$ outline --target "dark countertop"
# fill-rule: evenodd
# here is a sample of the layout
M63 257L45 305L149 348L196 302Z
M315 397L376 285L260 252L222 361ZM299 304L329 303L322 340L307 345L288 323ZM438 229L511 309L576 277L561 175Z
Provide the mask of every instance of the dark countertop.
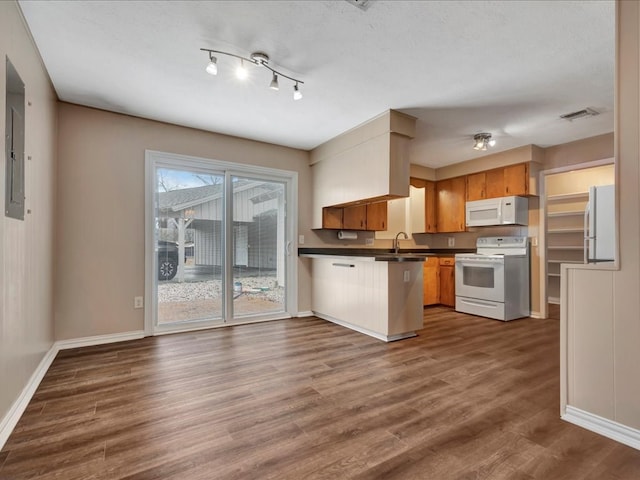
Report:
M324 255L347 256L359 256L374 257L380 255L387 255L395 253L393 249L369 248L321 248L307 247L298 249L298 255ZM412 248L408 249L400 249L399 253L404 255L409 254L414 254L434 256L454 255L457 253L475 253L477 249L437 249Z

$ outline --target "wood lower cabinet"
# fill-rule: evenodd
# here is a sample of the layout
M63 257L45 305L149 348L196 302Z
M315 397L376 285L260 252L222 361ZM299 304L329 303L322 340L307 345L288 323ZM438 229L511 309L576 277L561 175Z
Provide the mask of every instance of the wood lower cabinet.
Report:
M440 302L440 290L439 267L439 257L428 257L423 264L423 304L424 306L439 304Z
M459 232L466 230L465 212L466 188L466 176L437 181L435 185L437 228L437 232Z
M423 264L423 302L424 306L440 304L452 307L455 307L455 259L452 255L445 257L428 257Z
M439 264L440 272L440 304L448 306L455 307L455 261L454 257L440 257L440 266Z

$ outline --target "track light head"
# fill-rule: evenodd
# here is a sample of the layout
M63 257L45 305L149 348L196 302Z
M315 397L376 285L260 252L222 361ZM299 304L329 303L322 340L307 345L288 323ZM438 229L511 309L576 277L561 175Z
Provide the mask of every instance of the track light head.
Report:
M211 52L210 55L210 61L206 68L206 72L212 75L216 76L218 71L217 66L217 59Z
M237 77L241 80L245 80L248 76L248 73L244 65L244 60L240 58L240 64L237 69L236 72Z
M296 82L296 83L294 86L293 98L294 100L298 100L302 99L302 94L298 86L298 82Z
M272 78L270 85L270 88L277 91L279 90L278 77L275 73L273 73Z

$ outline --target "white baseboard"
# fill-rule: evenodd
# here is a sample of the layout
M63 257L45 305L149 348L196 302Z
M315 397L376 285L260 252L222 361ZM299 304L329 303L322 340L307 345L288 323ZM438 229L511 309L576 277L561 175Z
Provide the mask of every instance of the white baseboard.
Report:
M58 341L53 345L59 350L64 350L74 348L107 344L144 338L144 333L143 329L138 331L135 331L111 334L92 336Z
M538 319L542 319L543 318L540 312L537 312L531 311L529 316L532 318Z
M44 356L38 365L20 394L0 423L0 450L3 448L7 440L27 407L37 388L54 360L58 350L54 344Z
M297 313L296 317L300 318L305 317L309 317L314 316L314 315L312 311L302 311Z
M417 336L416 332L409 332L400 334L396 334L388 336L350 323L333 317L315 312L314 315L317 317L336 324L344 327L386 342L391 342L403 339Z
M128 332L88 337L58 341L54 343L38 365L20 394L0 422L0 450L1 450L23 414L36 391L40 383L53 362L58 352L66 349L106 344L130 340L139 339L144 337L144 331Z
M561 416L562 419L569 422L614 440L631 447L640 450L640 430L628 427L622 424L579 409L571 406L567 405L565 414Z

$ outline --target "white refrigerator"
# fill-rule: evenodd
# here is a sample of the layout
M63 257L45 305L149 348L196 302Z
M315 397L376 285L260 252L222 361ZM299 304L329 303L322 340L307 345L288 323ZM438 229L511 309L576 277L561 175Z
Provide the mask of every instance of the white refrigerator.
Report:
M603 186L591 186L589 189L589 199L585 209L584 218L584 263L589 263L607 261L613 261L615 257L616 234L615 223L615 185L605 185Z

